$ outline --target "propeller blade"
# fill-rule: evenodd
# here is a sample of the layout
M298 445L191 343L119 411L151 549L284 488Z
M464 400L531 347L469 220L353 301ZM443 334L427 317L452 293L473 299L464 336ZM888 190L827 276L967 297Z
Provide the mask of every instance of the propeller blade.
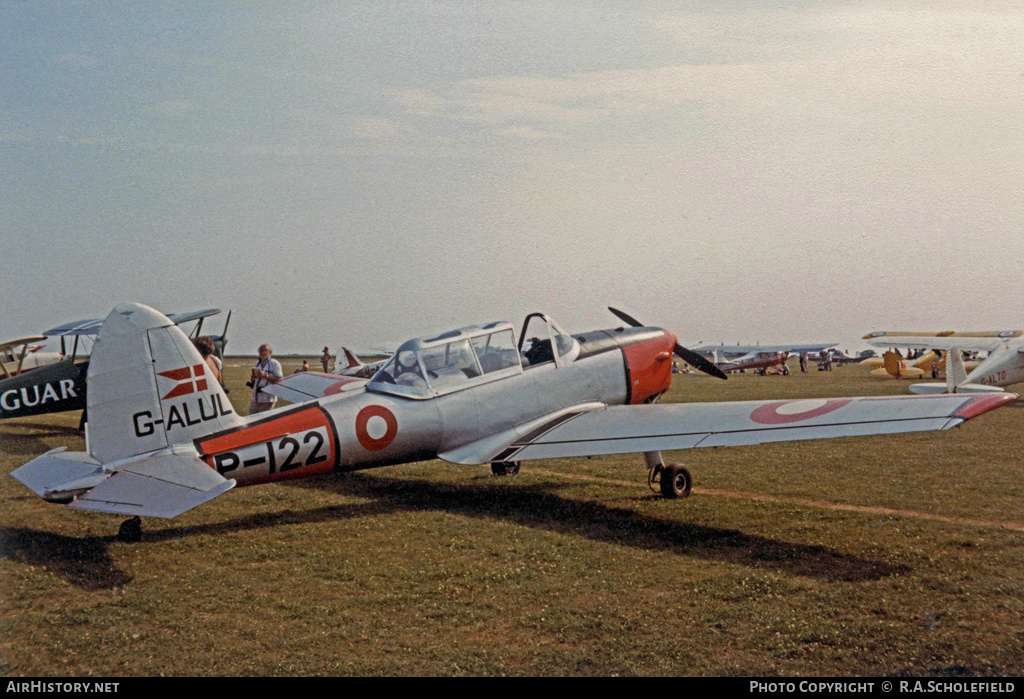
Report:
M674 353L695 368L717 378L723 379L727 379L727 375L712 362L701 355L682 346L677 342L674 347Z
M716 378L727 379L727 375L712 362L701 355L684 347L677 342L674 346L674 353L695 368ZM607 308L611 312L629 325L635 327L644 327L644 325L627 313L611 307Z
M629 325L635 327L644 327L644 325L631 316L619 310L612 307L608 307L608 310L625 322Z

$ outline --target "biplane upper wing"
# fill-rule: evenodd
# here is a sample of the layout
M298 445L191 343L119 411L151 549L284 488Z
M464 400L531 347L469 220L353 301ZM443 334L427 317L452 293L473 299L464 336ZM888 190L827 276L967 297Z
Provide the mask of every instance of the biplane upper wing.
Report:
M23 347L30 344L44 341L48 338L43 335L33 335L0 343L0 352L10 349Z
M51 337L83 335L96 335L106 318L97 318L69 322L44 332L42 336ZM176 324L184 323L217 314L221 310L212 308L175 314L167 314L167 318Z
M956 395L839 398L705 403L688 403L606 407L589 404L553 414L530 425L463 446L440 455L444 460L467 464L677 450L701 447L749 445L770 442L843 437L947 429L1016 399L1016 394Z
M192 311L183 313L171 314L167 314L167 318L177 325L191 321L200 319L220 313L220 309L211 308L197 311Z

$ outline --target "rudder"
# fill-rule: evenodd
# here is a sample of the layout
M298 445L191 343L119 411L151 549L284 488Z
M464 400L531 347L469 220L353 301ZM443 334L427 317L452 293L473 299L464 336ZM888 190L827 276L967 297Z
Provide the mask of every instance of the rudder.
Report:
M89 421L87 425L87 443L90 456L102 464L180 444L189 444L197 437L242 423L219 383L208 371L205 361L182 331L164 315L143 304L120 304L106 318L95 342L89 368L87 398Z

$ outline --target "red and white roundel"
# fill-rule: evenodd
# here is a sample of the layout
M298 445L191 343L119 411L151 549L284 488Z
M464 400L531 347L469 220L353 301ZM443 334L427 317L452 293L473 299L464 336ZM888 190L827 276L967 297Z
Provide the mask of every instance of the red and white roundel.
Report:
M841 398L837 399L814 399L773 402L760 406L751 413L751 420L763 424L775 425L796 422L813 418L832 412L851 402L851 398Z
M397 435L398 429L397 419L393 413L385 407L377 405L371 405L361 409L356 418L355 426L357 439L362 446L369 451L378 451L383 449L391 443Z

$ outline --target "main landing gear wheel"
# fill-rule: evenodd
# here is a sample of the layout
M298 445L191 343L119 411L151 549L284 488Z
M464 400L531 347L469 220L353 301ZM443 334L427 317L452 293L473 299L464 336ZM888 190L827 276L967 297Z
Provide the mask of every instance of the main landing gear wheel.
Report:
M491 462L491 466L492 474L496 476L506 476L519 474L520 468L520 462L515 461L513 462Z
M129 543L135 543L141 540L142 534L141 520L139 516L135 516L123 522L120 527L117 537L118 541Z
M661 467L657 467L652 470L649 480L652 486L656 479L659 483L662 496L668 499L675 499L688 497L692 487L692 476L686 467L678 462Z

